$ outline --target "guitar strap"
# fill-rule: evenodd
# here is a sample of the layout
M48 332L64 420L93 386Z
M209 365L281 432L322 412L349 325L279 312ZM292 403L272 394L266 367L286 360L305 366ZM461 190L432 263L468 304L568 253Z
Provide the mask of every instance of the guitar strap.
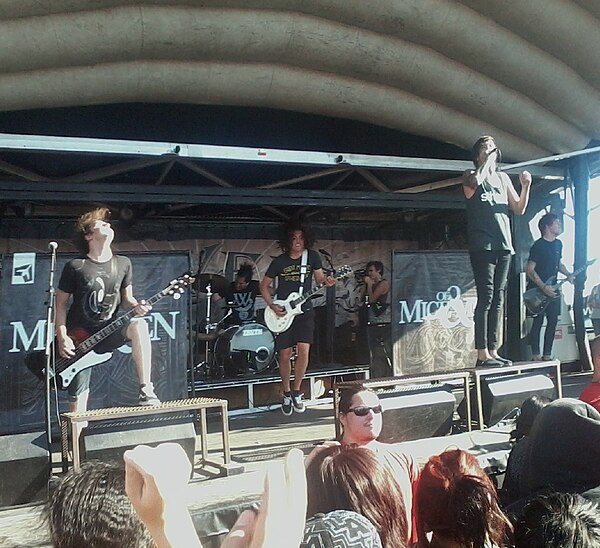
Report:
M302 256L302 259L300 267L300 285L298 293L302 296L304 282L307 272L308 268L307 264L308 254L308 250L304 249Z

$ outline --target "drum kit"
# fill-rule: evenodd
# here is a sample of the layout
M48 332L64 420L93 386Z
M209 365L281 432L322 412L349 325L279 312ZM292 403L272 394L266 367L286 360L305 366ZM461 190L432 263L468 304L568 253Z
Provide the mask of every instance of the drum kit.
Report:
M224 277L214 274L199 274L194 284L195 291L206 296L206 310L203 322L196 321L195 338L199 346L204 343L204 358L194 366L194 377L203 378L220 379L257 374L268 370L274 361L275 351L275 343L273 334L265 325L255 322L250 322L226 326L226 320L233 314L233 304L226 304L227 313L218 321L212 321L212 297L215 292L222 293L229 287L229 283ZM200 305L201 299L197 298L196 304ZM197 318L201 318L198 311ZM200 351L195 353L201 355Z

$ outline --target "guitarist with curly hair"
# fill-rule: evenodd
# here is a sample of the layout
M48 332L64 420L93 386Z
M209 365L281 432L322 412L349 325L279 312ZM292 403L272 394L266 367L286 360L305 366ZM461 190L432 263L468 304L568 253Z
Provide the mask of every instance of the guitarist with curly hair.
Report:
M527 265L527 275L529 279L529 288L537 288L545 295L551 299L545 309L534 317L529 336L529 340L534 360L551 360L554 337L560 311L561 300L558 293L551 285L556 282L556 277L559 271L566 276L568 280L572 282L572 275L562 263L562 242L557 238L562 232L561 220L555 213L547 213L539 220L538 227L542 236L531 247ZM544 317L547 322L544 335L543 354L540 354L540 337Z
M110 211L106 208L98 208L79 217L76 224L77 233L76 242L83 256L72 260L65 265L61 275L56 296L56 333L58 354L63 358L73 358L78 344L112 322L116 317L120 305L135 311L136 315L122 330L116 331L100 342L92 349L98 354L111 352L130 340L132 347L132 355L140 385L139 392L139 405L159 405L160 401L155 394L151 378L151 346L147 323L140 318L151 308L133 296L132 283L132 266L129 258L113 254L111 249L114 233L109 220ZM68 387L71 413L87 410L91 372L89 367L78 372Z
M311 289L313 277L318 284L322 283L328 287L334 286L337 280L325 274L319 253L311 249L314 239L309 229L299 220L294 218L284 226L282 236L279 242L282 254L273 259L260 283L260 292L267 306L279 317L286 317L286 309L274 302L272 287L277 279L276 295L278 300L285 299L294 292L305 293ZM302 306L303 313L295 317L291 326L284 331L277 334L276 341L283 392L282 413L288 417L294 410L301 414L305 409L303 395L300 391L302 381L308 367L310 349L314 336L315 315L310 300L306 300ZM294 345L297 351L293 389L291 385L291 359Z

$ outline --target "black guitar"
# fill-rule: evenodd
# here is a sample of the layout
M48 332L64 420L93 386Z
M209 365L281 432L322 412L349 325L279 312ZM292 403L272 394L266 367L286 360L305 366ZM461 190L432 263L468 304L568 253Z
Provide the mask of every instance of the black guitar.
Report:
M550 303L560 297L560 288L568 279L566 278L556 281L556 277L553 276L546 281L545 285L556 292L554 296L547 296L539 287L535 287L528 290L523 294L524 303L529 312L534 316L538 315L543 312ZM594 260L588 261L585 265L573 272L572 276L574 278L582 272L589 266L595 262L595 258Z
M69 330L69 335L75 342L75 356L68 358L56 358L50 377L55 378L60 389L66 390L76 375L82 370L107 361L112 356L112 352L98 354L93 351L94 347L127 324L136 315L135 310L131 309L101 329L90 336L84 329ZM195 279L188 273L168 283L170 284L165 288L145 301L150 307L167 295L172 295L174 299L179 299L185 287L193 283ZM25 363L29 370L40 379L45 379L45 370L46 360L44 351L31 352L25 359Z

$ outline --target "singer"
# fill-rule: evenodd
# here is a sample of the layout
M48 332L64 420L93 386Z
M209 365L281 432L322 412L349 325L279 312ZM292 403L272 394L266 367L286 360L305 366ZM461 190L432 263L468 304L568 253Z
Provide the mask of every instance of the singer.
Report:
M515 215L522 215L527 206L532 178L526 170L520 175L521 193L517 193L508 175L497 171L500 152L492 136L482 136L472 146L472 159L475 166L475 170L467 170L463 175L463 190L467 203L469 250L477 294L477 303L474 316L475 330L475 345L477 352L476 366L499 367L512 364L511 360L499 356L498 349L500 345L499 334L502 322L504 296L513 250L509 214L509 207Z

